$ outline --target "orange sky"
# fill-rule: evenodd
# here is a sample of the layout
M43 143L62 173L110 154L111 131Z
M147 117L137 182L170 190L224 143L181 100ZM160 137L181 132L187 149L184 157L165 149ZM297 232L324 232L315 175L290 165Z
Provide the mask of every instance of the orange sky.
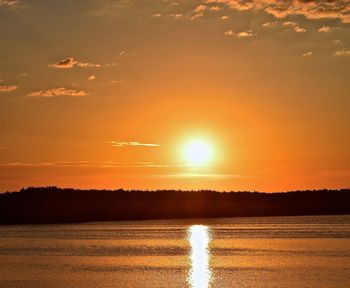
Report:
M253 190L266 191L329 188L350 188L350 124L350 5L348 1L267 1L263 0L143 1L50 1L0 0L0 128L0 191L13 190L28 186L56 185L63 187L100 188ZM200 167L190 167L183 157L183 150L191 139L205 139L213 148L212 161Z

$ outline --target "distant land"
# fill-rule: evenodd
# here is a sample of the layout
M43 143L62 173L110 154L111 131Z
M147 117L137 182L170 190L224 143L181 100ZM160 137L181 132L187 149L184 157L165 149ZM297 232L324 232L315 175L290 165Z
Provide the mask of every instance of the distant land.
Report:
M29 188L23 189L18 192L7 192L0 195L0 224L66 223L75 222L162 219L201 218L224 217L270 216L315 215L350 214L350 189L332 190L313 190L276 193L240 192L190 191L160 190L156 191L96 190L63 189L55 187L45 187L41 188Z

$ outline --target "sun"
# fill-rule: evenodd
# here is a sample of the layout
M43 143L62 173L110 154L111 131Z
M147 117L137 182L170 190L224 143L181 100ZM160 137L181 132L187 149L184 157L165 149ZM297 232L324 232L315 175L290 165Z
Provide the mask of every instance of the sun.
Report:
M203 140L197 139L199 140L194 140L187 143L184 147L183 154L184 154L184 158L187 163L192 166L200 166L207 165L212 159L213 155L213 151L212 147L209 143L204 140Z

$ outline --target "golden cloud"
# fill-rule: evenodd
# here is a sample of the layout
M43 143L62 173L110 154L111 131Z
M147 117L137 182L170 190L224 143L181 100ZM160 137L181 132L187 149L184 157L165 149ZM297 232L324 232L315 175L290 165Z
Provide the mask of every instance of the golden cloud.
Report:
M72 57L70 57L56 63L50 64L49 67L63 69L69 69L75 67L75 66L83 68L97 68L101 67L101 65L87 62L80 62L76 60Z
M14 91L18 89L18 86L12 85L0 85L0 92L9 92Z
M81 90L69 89L61 87L62 88L54 88L46 90L42 90L29 93L27 96L32 97L40 97L49 98L63 96L77 97L86 96L88 93L84 91Z

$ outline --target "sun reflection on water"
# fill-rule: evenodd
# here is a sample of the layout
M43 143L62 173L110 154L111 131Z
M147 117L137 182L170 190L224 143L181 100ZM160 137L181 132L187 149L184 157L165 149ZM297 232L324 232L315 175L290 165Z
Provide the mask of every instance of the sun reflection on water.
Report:
M188 240L190 244L191 250L189 255L191 266L188 277L188 281L189 287L194 288L209 288L212 280L212 274L209 263L210 257L209 244L211 240L210 227L203 225L192 225L188 230Z

